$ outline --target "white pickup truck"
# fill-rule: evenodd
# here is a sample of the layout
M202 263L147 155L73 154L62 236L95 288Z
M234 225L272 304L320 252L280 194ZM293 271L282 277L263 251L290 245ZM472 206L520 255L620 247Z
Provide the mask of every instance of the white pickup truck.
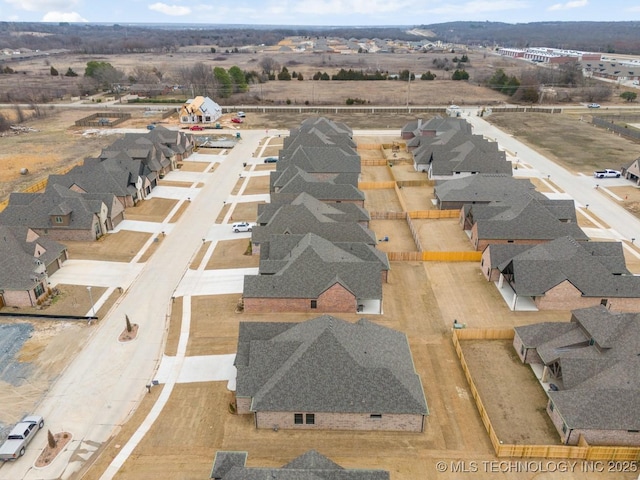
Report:
M595 171L593 175L596 178L620 178L621 174L621 172L616 170L608 169L604 169L606 170Z
M27 445L34 437L37 432L44 427L44 421L43 417L36 415L24 417L10 432L5 442L0 447L0 460L6 461L10 460L14 460L24 455Z

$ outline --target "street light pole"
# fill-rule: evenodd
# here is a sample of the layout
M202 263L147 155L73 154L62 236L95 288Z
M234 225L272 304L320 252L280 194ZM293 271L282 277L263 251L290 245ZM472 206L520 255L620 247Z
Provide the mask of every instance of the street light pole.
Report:
M90 286L85 287L87 288L89 295L91 306L91 316L95 316L95 308L92 296L92 287Z

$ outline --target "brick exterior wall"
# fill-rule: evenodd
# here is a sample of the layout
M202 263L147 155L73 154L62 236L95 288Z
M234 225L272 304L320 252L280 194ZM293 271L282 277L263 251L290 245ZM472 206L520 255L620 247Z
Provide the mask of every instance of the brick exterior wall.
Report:
M564 281L552 289L546 292L545 296L535 297L534 301L537 307L541 310L571 310L596 306L600 305L602 299L607 297L586 297L582 296L581 292L568 281ZM615 311L634 312L640 311L640 298L608 298L608 302L607 307L610 303L610 308Z
M38 297L37 299L34 288L27 291L5 290L1 297L3 297L5 306L10 307L25 307L36 306ZM39 297L41 298L46 297L47 293L46 286L43 285L44 294Z
M495 282L499 280L500 275L500 271L497 269L491 269L491 263L490 248L486 248L483 252L481 259L480 266L482 272L485 277L488 281Z
M519 357L522 362L528 364L541 364L543 363L540 357L535 348L528 348L524 347L524 353L523 350L523 343L517 332L515 332L513 346Z
M422 432L424 425L424 416L417 414L382 414L381 418L373 418L367 413L334 413L312 412L315 416L315 422L312 426L307 424L295 425L294 420L294 412L255 412L256 428L269 429L277 428L283 429L326 430L349 430L382 431Z
M236 408L237 414L249 414L251 413L250 409L251 405L251 398L249 397L236 397Z
M563 432L563 420L556 406L551 412L551 401L548 401L546 410L558 432L563 443L569 445L577 445L581 434L590 445L609 445L640 446L640 432L629 432L625 430L608 430L572 429L567 428L567 432Z
M248 313L289 312L307 312L312 313L316 312L319 314L332 312L349 313L355 313L357 308L355 296L338 284L334 284L317 298L317 307L312 309L311 306L311 298L244 298L244 311Z

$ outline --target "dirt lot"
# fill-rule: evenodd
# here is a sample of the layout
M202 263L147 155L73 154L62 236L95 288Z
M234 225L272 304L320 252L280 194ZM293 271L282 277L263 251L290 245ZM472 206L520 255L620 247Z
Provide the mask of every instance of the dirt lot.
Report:
M570 171L590 175L595 170L606 168L619 169L621 165L628 164L640 155L640 144L631 141L581 120L579 115L528 113L516 113L512 114L498 113L487 116L487 121L512 134L527 144Z
M178 202L176 200L160 198L153 198L140 201L133 207L126 209L126 219L161 223L165 219Z
M462 229L458 222L457 218L445 219L413 220L412 221L417 230L418 234L423 250L434 251L474 251L473 247L468 237Z
M492 423L499 438L505 443L527 445L543 445L558 444L559 435L546 412L547 397L529 366L522 363L514 349L511 341L490 341L470 340L461 342L464 355L475 383L483 399ZM528 426L526 428L514 429L514 425Z
M103 236L95 242L88 242L68 241L64 242L67 247L70 259L99 260L105 261L126 262L131 261L145 243L151 237L150 233L122 230L116 233L110 233Z
M403 210L394 189L368 189L363 190L365 197L365 208L370 212L402 212Z

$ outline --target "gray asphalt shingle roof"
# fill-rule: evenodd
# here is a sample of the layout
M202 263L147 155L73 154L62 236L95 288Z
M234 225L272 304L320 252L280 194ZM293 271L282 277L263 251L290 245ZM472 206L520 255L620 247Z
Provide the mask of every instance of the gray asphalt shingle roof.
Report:
M309 233L299 238L293 249L287 235L273 236L264 252L261 250L260 275L245 275L244 280L243 296L247 298L317 298L326 290L337 283L341 285L358 299L382 299L382 283L381 272L387 269L379 256L363 259L355 254L364 255L363 249L354 245L354 251L348 251L335 244L316 235Z
M550 240L563 236L570 236L579 240L588 240L587 236L578 225L573 200L560 200L538 199L526 196L511 196L505 201L472 205L466 210L476 226L478 239L531 240Z
M368 211L361 206L351 202L343 202L339 203L331 202L323 202L308 194L303 192L298 195L292 202L274 202L259 204L258 209L257 224L267 224L280 210L284 206L290 205L303 207L307 209L314 215L324 216L338 222L352 222L367 223L371 220Z
M272 196L291 197L291 201L301 193L307 193L320 200L339 201L337 200L352 201L364 201L364 193L352 184L345 184L335 183L335 180L319 179L297 167L291 165L283 174L284 182L277 189L272 186L271 191Z
M560 390L547 393L568 427L572 429L617 430L640 430L640 341L640 313L613 313L602 305L573 311L572 321L568 323L545 323L527 326L516 327L516 331L529 347L535 348L545 364L559 362L562 373L562 382Z
M504 200L512 195L523 196L527 195L541 200L547 198L541 193L536 191L534 186L529 179L516 179L507 174L478 174L450 180L438 181L434 189L434 195L442 202L486 203Z
M36 260L40 262L46 267L62 255L65 249L64 245L45 237L41 237L26 227L0 225L0 283L0 290L30 290L38 283L36 271L38 268Z
M518 295L533 296L541 296L560 283L568 281L586 297L619 298L640 298L640 276L634 276L626 269L621 242L578 242L570 237L561 237L555 240L534 246L518 254L498 267L503 272L507 271L513 274L513 287Z
M337 464L315 450L310 450L280 468L256 467L245 467L247 454L243 452L217 452L212 472L211 478L223 480L349 480L389 480L389 472L382 470L354 469L346 469Z
M427 404L419 377L415 371L407 339L404 334L362 319L354 324L326 315L300 323L269 323L241 322L236 360L237 376L237 397L252 397L251 411L307 411L312 412L428 414Z

